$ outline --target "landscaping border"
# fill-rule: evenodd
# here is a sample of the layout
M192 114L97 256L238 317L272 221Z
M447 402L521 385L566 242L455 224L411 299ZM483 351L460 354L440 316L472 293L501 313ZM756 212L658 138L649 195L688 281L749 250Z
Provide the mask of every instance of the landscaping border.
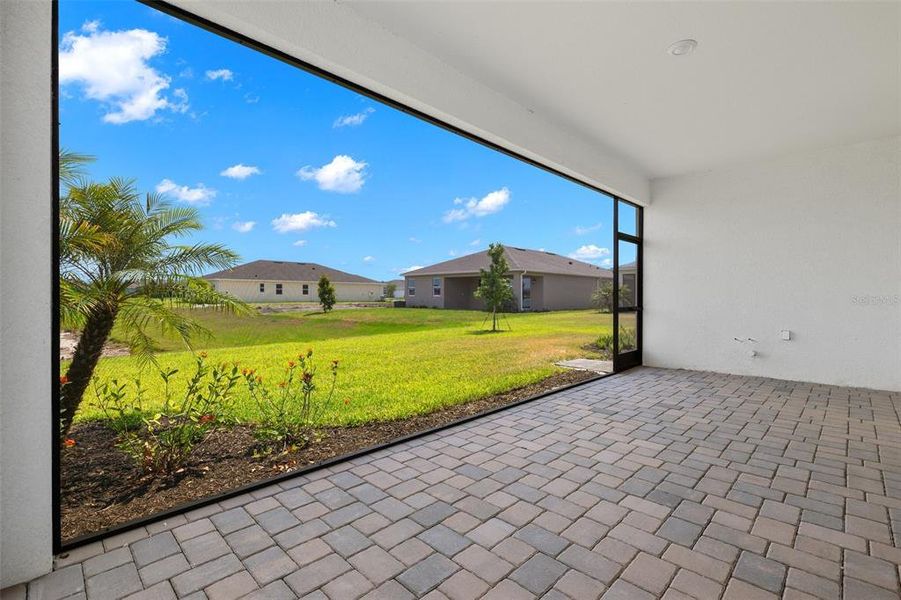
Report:
M496 413L544 398L550 395L569 390L616 375L616 373L602 374L577 382L521 399L509 404L499 406L395 439L390 441L370 446L311 465L261 480L227 491L194 501L183 503L157 513L136 519L67 541L53 551L56 555L121 532L165 519L169 517L202 507L324 468L342 462L413 440ZM55 526L60 530L60 523L58 519Z

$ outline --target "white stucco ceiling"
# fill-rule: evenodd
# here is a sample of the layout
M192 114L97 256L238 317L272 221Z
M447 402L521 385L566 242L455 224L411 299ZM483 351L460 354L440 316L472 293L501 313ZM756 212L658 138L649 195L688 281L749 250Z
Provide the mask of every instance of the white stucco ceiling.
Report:
M713 168L727 164L901 133L901 95L899 30L901 3L735 2L668 3L584 2L445 2L341 1L460 71L534 111L556 125L616 150L653 178ZM684 38L696 38L700 47L689 57L673 57L665 52L669 44Z

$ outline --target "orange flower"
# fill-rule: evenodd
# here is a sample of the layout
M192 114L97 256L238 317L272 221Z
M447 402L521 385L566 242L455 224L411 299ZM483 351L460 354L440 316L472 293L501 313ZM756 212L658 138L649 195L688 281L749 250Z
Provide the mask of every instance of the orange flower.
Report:
M215 420L215 415L211 414L204 414L199 420L200 424L204 424Z
M349 405L350 401L349 397L348 399L347 397L344 401L345 406L346 405Z
M294 368L296 365L297 364L293 361L288 361L288 364L289 368Z
M66 438L64 441L64 445L67 447L73 447L76 445L76 441L74 439L70 438Z
M63 375L59 377L59 381L60 385L64 385L69 383L69 380L67 376L65 375Z

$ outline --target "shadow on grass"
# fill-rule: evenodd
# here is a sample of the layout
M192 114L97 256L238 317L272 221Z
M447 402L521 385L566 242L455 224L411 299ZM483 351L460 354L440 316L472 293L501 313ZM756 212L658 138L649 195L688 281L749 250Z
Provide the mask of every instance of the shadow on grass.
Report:
M477 330L473 330L467 331L467 335L484 335L497 334L508 333L512 330L508 329L500 329L496 330L484 329Z

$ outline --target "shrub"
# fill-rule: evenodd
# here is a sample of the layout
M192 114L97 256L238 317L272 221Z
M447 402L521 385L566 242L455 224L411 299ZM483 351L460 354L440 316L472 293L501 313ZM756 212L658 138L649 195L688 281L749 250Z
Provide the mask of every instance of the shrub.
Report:
M304 447L312 441L315 425L319 423L322 415L331 405L337 381L338 360L331 361L328 385L328 390L324 395L320 394L317 382L317 369L311 350L297 356L297 360L287 362L284 378L272 387L252 370L243 370L243 374L251 396L259 407L260 425L255 432L259 439L279 444L282 452L291 447Z
M597 339L595 344L600 351L604 359L612 359L614 350L614 339L613 332L601 334ZM630 350L636 348L636 331L632 328L620 327L619 334L620 349Z
M183 468L196 447L208 434L222 423L225 406L240 378L237 366L220 365L211 367L205 363L205 352L196 357L196 367L182 398L178 402L174 401L170 383L179 370L159 371L164 383L164 405L159 413L149 416L142 412L144 390L139 379L134 379L132 391L128 383L121 383L116 379L100 383L94 380L94 392L101 410L120 433L118 447L134 459L145 473L171 475Z

